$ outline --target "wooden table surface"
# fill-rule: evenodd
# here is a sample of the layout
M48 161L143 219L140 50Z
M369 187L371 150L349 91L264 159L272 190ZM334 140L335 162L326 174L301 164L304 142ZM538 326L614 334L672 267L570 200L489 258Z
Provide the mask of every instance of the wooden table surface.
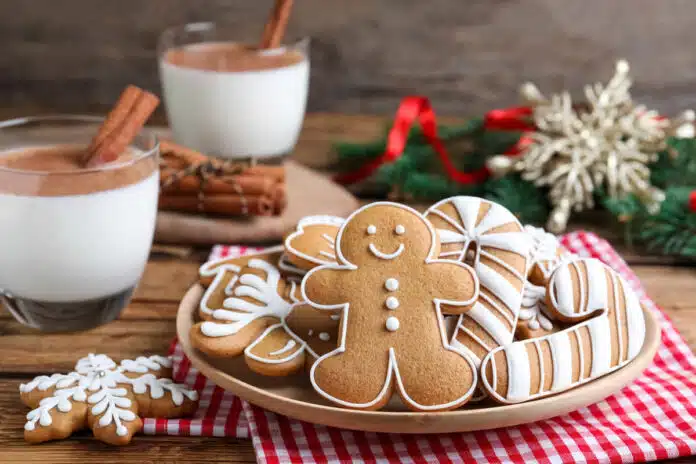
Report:
M79 461L120 462L203 461L256 462L250 440L189 437L137 436L129 447L117 448L104 445L92 438L89 432L81 432L66 440L33 446L23 442L22 435L27 409L19 402L18 385L37 375L49 373L71 371L77 358L89 352L104 353L117 359L134 357L147 353L165 353L174 335L177 305L186 290L196 278L197 269L209 250L155 245L142 280L133 300L119 319L104 326L85 332L65 334L42 334L19 325L4 309L0 310L0 428L0 462L40 460L52 463L71 463ZM620 250L641 279L650 295L667 313L692 349L696 351L696 267L662 258L645 256L621 246ZM313 166L324 166L330 154L331 142L338 140L368 140L381 132L383 119L378 117L318 114L308 117L295 158ZM572 224L570 228L589 227L612 239L619 240L617 231L602 225L596 219L585 223ZM688 458L673 462L693 462Z

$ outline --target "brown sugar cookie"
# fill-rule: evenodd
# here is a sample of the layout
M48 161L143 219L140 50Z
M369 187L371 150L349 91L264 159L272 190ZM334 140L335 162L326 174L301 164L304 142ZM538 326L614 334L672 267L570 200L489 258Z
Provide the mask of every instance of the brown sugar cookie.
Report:
M502 206L487 200L469 196L456 196L437 202L426 211L426 217L434 226L442 243L440 258L465 262L472 265L480 281L480 296L470 311L460 316L455 334L451 341L452 345L467 353L479 367L482 358L492 349L512 342L522 301L522 293L532 245L531 238L513 214Z
M518 403L559 393L591 381L620 368L636 357L642 347L645 336L645 322L641 305L636 295L621 276L598 260L592 259L581 259L561 264L551 275L548 286L549 312L568 321L581 322L569 328L547 336L513 343L490 352L483 361L481 369L482 385L493 399L502 403Z
M528 280L533 284L539 286L545 286L550 276L557 266L566 261L571 259L575 256L563 247L556 236L547 232L543 229L529 225L523 227L533 240L533 246L531 252L531 261L528 274Z
M285 375L299 370L302 366L311 367L318 357L336 348L340 314L318 310L305 303L298 303L293 306L288 314L279 323L269 327L251 344L244 351L246 364L254 371L266 375Z
M332 216L322 215L318 216L308 216L299 221L295 230L285 238L285 247L287 259L298 268L308 270L319 265L336 262L335 249L335 239L340 227L344 222L343 218Z
M463 263L436 259L441 248L433 227L421 214L409 207L392 202L377 202L359 209L348 218L339 231L336 241L337 264L328 264L312 269L302 281L302 295L314 308L332 311L343 310L338 347L319 358L310 371L311 382L318 393L336 404L354 409L378 409L385 406L395 390L409 408L419 411L437 411L457 408L469 399L477 382L477 374L474 362L447 342L442 312L461 313L471 307L478 297L478 280L471 267Z
M66 438L76 431L90 427L98 440L115 445L124 445L130 442L134 434L142 428L142 417L180 417L193 413L197 407L198 393L171 380L171 358L158 356L140 357L134 360L124 360L118 365L107 356L90 354L77 362L74 373L37 377L27 384L20 385L20 396L23 403L33 409L27 415L24 435L26 442L35 443Z

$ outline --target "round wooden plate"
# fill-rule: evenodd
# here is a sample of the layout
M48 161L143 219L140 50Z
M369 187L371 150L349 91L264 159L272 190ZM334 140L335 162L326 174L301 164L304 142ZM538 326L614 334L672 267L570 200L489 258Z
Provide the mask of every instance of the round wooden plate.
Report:
M395 397L382 411L358 411L345 409L334 406L314 392L306 375L299 374L289 377L268 377L255 374L248 369L242 356L231 359L214 359L192 348L189 335L203 291L203 287L196 283L186 294L180 304L177 317L177 334L183 350L195 367L219 386L260 407L296 419L340 428L392 433L444 433L483 430L516 425L545 419L564 414L600 401L634 380L651 362L660 344L660 328L652 313L644 309L646 324L646 336L644 345L638 356L630 363L618 371L565 393L527 403L512 405L499 405L489 402L468 405L463 409L448 412L422 413L408 411Z

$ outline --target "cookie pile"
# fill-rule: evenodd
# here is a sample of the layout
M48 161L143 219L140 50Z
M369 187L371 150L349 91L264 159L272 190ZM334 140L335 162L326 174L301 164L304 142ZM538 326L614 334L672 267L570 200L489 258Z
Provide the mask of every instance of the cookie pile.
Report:
M642 347L646 327L638 298L619 275L596 259L582 259L563 249L555 237L538 228L522 226L513 214L499 204L475 197L459 196L439 201L422 214L405 205L388 202L373 203L357 210L347 219L325 216L306 217L286 237L284 245L255 254L207 262L200 270L201 283L207 287L199 308L200 321L191 328L191 341L196 348L215 357L244 356L249 369L263 375L282 376L300 372L308 375L316 392L337 405L357 409L380 409L397 393L405 405L415 411L440 411L458 408L470 401L487 397L499 403L519 403L563 392L620 368L634 358Z

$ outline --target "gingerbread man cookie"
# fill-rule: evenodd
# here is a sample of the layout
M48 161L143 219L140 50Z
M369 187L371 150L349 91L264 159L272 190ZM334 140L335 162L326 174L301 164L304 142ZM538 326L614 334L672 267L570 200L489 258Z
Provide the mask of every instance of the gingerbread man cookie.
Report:
M480 297L471 310L461 316L451 344L470 355L478 367L482 358L492 349L510 343L513 338L522 301L522 295L532 244L532 240L512 213L500 205L480 198L465 196L456 196L436 203L427 210L426 217L434 226L442 243L440 258L466 262L472 264L480 281Z
M309 270L319 265L336 262L335 249L335 240L339 229L344 222L344 218L322 215L320 216L309 216L300 220L295 230L286 237L285 242L286 255L289 261L300 269Z
M518 403L559 393L591 381L622 367L636 357L642 347L645 336L645 322L642 307L636 295L620 275L596 259L580 259L560 265L551 276L548 286L549 311L557 317L570 322L582 322L567 329L547 336L513 343L490 352L483 361L481 369L483 386L491 397L500 403Z
M34 443L66 438L74 432L87 427L91 428L96 438L109 444L122 445L129 443L133 435L143 427L140 417L179 417L193 413L197 405L198 393L170 380L172 359L160 356L140 357L134 360L124 360L118 365L107 356L90 354L77 362L74 373L37 377L27 384L20 385L20 396L23 403L34 409L27 414L24 436L26 441Z
M379 409L387 403L395 390L409 408L419 411L437 411L457 408L471 397L477 381L477 373L473 361L449 344L446 337L442 311L461 313L471 307L478 297L478 280L472 268L464 263L437 259L440 249L440 243L430 223L418 212L406 206L389 202L377 202L359 209L348 218L339 231L336 241L337 264L328 264L312 269L302 281L303 298L316 308L323 310L343 310L338 348L320 357L310 370L310 378L314 388L320 395L342 406L359 409Z

